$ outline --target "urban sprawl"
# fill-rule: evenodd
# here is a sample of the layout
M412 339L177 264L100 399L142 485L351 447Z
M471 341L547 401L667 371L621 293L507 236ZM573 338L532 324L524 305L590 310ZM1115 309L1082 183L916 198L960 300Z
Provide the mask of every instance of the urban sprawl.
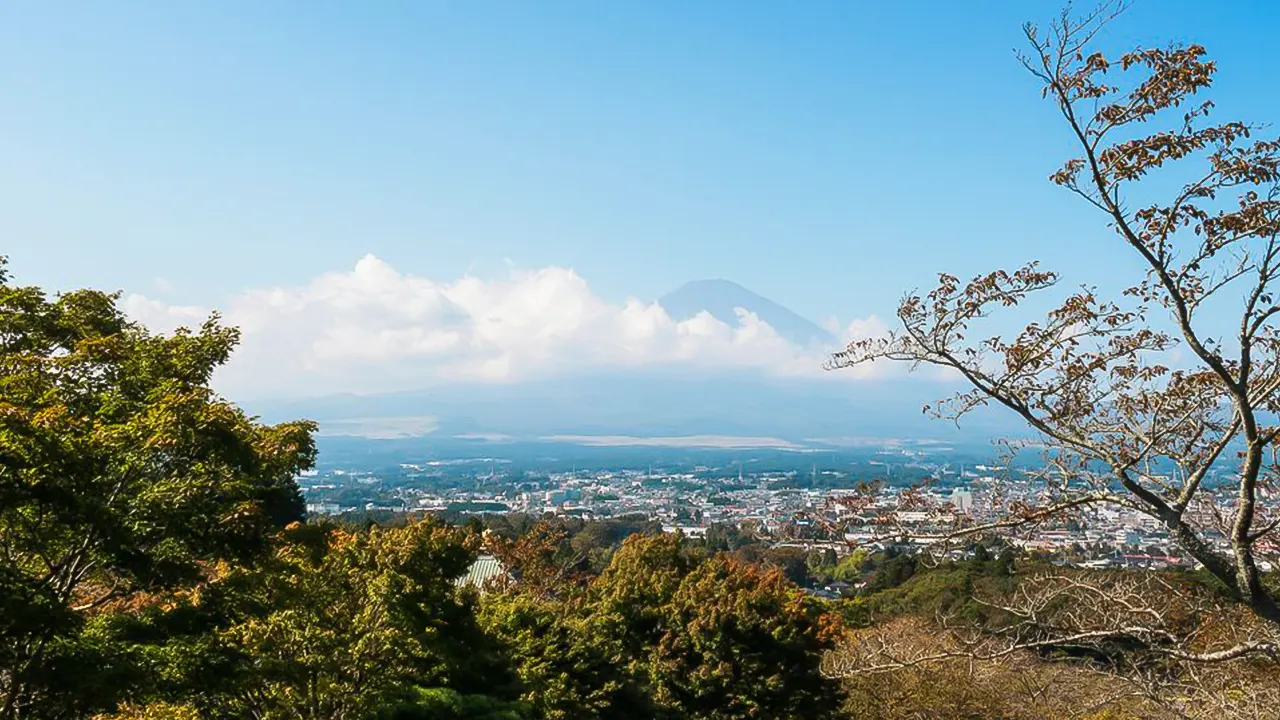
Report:
M1013 470L992 462L956 463L938 451L893 447L871 450L840 468L802 467L803 456L792 461L789 469L761 469L753 458L716 465L691 462L642 467L542 469L497 458L440 459L397 463L381 468L325 466L299 479L311 515L427 512L458 516L514 513L576 517L586 521L639 515L691 537L700 537L716 524L750 531L771 544L832 549L841 554L858 547L911 549L931 546L956 529L984 525L1005 518L1012 502L1032 506L1041 500L1034 470ZM1117 566L1139 568L1193 567L1156 519L1131 509L1110 505L1099 505L1003 534L1008 540L1051 561L1085 567ZM1200 524L1213 527L1207 510ZM1230 504L1224 488L1221 505Z

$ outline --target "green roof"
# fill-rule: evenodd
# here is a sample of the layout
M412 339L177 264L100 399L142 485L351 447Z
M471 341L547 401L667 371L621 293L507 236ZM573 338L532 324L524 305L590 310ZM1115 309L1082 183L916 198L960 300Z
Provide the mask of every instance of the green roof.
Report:
M466 574L456 580L455 584L459 587L469 585L482 589L489 580L496 577L505 576L506 572L501 563L494 557L490 555L481 555L468 569Z

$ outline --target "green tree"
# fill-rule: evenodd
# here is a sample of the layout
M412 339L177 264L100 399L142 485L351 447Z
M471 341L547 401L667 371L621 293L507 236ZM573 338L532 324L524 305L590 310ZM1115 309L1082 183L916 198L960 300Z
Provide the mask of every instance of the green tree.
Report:
M668 607L685 576L692 570L693 564L683 549L681 536L667 533L636 535L629 537L614 555L609 566L590 586L592 611L611 625L610 634L619 640L621 653L614 661L633 667L647 662L650 651L660 640L666 629Z
M167 590L196 583L208 562L226 558L249 563L263 553L274 530L302 515L301 497L293 478L314 461L311 422L262 425L213 393L208 384L213 371L227 360L239 336L212 317L197 330L156 336L127 318L116 304L120 296L86 289L50 297L38 288L12 285L4 260L0 257L0 609L0 718L81 714L112 705L125 688L101 678L115 667L114 652L89 631L89 620L112 603L135 594Z
M456 681L462 640L473 611L453 585L475 558L475 536L428 519L401 527L355 531L310 527L298 528L277 552L276 562L253 574L244 605L245 616L220 633L221 640L245 657L235 694L222 700L222 711L261 718L368 718L404 703L417 689L444 686Z
M910 555L896 554L886 554L886 558L876 569L874 575L865 590L868 594L900 586L909 580L915 573L919 563L916 557Z
M793 547L769 548L764 554L763 562L766 566L779 568L789 580L801 586L807 586L811 579L809 574L808 553L802 549Z
M809 577L820 581L830 580L838 561L838 557L834 549L830 548L819 549L807 553L806 560Z
M720 720L743 718L834 718L842 700L837 687L822 676L819 668L823 652L832 648L834 619L824 613L777 569L766 570L717 555L685 577L668 608L667 631L653 652L651 675L657 701L687 717Z
M870 553L864 548L858 548L839 559L831 573L833 579L851 584L858 582L867 564Z
M838 686L825 680L818 671L823 651L830 647L839 624L778 570L748 565L721 555L700 564L677 534L631 535L613 556L609 566L585 588L561 596L515 586L483 598L481 615L484 626L506 644L524 686L523 696L542 717L729 718L829 717L840 704Z
M727 551L734 550L748 542L750 538L744 538L742 532L736 525L724 523L713 523L707 529L705 535L705 543L708 549L715 551Z
M144 705L129 704L109 716L98 716L98 720L203 720L200 714L196 709L189 706L158 702Z
M415 689L410 697L379 716L382 720L526 720L533 717L532 708L526 703L503 700L486 695L464 694L447 688Z
M502 642L510 653L523 687L522 699L534 707L540 717L550 720L571 720L599 718L654 717L646 710L648 702L629 677L626 667L616 661L622 652L618 636L610 631L615 625L582 604L581 598L559 599L514 590L488 594L482 599L480 615L482 625Z

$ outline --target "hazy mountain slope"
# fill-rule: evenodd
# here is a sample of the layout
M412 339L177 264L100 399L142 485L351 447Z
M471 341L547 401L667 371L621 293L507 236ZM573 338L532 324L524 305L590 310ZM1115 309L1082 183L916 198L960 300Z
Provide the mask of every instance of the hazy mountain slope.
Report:
M337 432L381 418L401 418L407 429L431 427L430 435L444 435L496 433L526 438L562 434L661 436L712 434L778 437L793 440L858 436L886 438L957 437L985 438L1014 428L1001 413L981 413L958 428L953 424L924 417L920 406L955 391L955 385L911 378L888 381L834 382L829 380L763 379L744 374L686 375L650 372L605 374L515 385L459 385L412 392L361 396L347 395L288 401L246 403L246 407L271 422L303 417L320 421L323 431Z
M738 323L736 309L741 308L753 313L770 326L781 336L799 345L821 344L832 345L836 339L832 334L818 325L783 306L730 281L724 280L700 280L687 283L657 300L669 316L679 320L688 319L703 311L732 326Z

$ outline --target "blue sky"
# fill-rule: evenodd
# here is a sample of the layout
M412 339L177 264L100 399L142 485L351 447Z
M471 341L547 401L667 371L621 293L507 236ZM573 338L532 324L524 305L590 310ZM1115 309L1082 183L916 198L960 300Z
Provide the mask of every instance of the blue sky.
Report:
M53 287L119 287L169 302L218 308L246 289L303 286L322 273L348 270L369 253L403 273L447 282L469 273L490 278L514 268L572 267L605 302L654 298L691 278L728 277L811 318L887 316L903 289L928 283L937 270L968 273L1038 257L1076 281L1111 283L1131 264L1109 261L1100 219L1044 179L1071 150L1054 111L1013 58L1022 20L1047 20L1059 8L1054 2L245 2L9 3L0 12L0 244L20 279ZM1139 0L1103 40L1111 48L1179 40L1205 43L1223 68L1215 95L1221 117L1280 118L1269 32L1280 26L1280 4L1259 0L1206 9L1204 3Z

